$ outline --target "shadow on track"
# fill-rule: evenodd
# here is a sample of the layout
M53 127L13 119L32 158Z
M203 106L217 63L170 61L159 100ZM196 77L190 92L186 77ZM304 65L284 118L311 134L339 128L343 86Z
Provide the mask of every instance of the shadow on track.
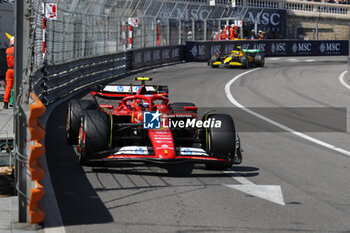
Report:
M180 178L189 177L195 178L202 177L204 178L209 177L226 177L228 176L220 171L215 171L215 173L211 170L207 173L202 173L207 170L204 168L196 168L193 170L199 170L203 171L199 174L197 173L189 175L179 176L173 176L159 170L155 171L155 170L144 169L148 167L146 164L143 169L139 164L125 164L121 164L105 165L105 167L92 167L90 171L86 171L86 173L105 173L112 174L135 175L145 176L168 177L176 177ZM247 177L254 177L259 175L259 168L255 167L241 166L234 167L233 166L232 170L240 174L234 175L238 177L242 176ZM177 169L180 171L182 166L180 164Z
M75 153L72 146L67 143L65 136L66 112L67 104L65 103L58 106L52 113L46 127L46 137L45 142L46 148L46 155L51 179L56 196L62 219L64 226L72 225L93 224L113 222L113 218L99 197L87 178L75 155Z

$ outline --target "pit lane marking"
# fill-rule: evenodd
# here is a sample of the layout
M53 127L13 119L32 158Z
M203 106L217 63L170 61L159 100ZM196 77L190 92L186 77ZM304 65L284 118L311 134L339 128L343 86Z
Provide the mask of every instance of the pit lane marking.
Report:
M242 77L252 72L260 70L262 68L257 68L250 70L240 74L236 76L227 83L225 87L225 93L227 97L232 104L248 113L257 117L273 125L291 133L297 136L312 142L321 146L337 152L350 157L350 151L348 151L330 144L297 131L293 129L288 127L268 118L253 111L245 107L238 102L232 95L230 89L233 83L235 82ZM345 72L343 72L341 76L344 76Z

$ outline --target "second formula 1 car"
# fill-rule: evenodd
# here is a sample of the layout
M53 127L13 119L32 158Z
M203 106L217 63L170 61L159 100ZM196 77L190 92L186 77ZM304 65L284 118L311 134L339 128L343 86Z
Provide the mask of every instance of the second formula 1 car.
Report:
M219 53L215 55L213 55L211 59L208 61L208 65L209 65L214 68L223 67L229 67L227 68L238 67L246 68L255 67L263 67L265 63L265 59L263 54L257 49L243 49L239 46L238 45L237 50L232 50L231 54L227 55L221 57Z
M91 92L94 100L72 100L68 103L67 116L66 136L69 143L78 146L78 157L83 166L95 161L130 162L139 161L153 163L161 165L184 166L178 164L187 164L191 172L194 163L206 164L208 169L226 169L235 164L241 163L242 159L240 140L235 128L234 122L231 115L207 112L200 118L197 113L198 108L193 103L183 102L171 103L168 98L168 86L145 85L145 81L151 80L150 78L140 77L136 81L142 81L141 85L125 85L113 84L99 86ZM98 99L111 101L115 104L98 104Z

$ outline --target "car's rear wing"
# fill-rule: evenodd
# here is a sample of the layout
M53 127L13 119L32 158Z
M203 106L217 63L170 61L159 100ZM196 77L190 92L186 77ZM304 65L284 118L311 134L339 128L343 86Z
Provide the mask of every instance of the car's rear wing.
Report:
M93 88L91 92L93 96L97 95L101 97L112 98L118 98L118 99L126 97L132 95L141 94L139 95L154 94L163 94L167 95L168 93L168 86L162 85L134 85L114 84L109 84L105 85L100 85Z

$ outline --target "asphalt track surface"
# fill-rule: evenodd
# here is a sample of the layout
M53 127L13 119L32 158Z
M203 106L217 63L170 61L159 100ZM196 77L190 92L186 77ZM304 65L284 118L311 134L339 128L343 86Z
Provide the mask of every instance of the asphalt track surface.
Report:
M350 232L350 158L340 153L330 150L287 132L241 132L240 136L244 150L244 159L242 164L225 173L218 171L209 171L198 165L190 177L169 177L163 169L135 164L127 164L111 167L80 167L73 148L65 141L66 102L55 109L48 122L46 142L48 163L52 182L66 232L271 232ZM346 68L346 57L304 58L289 58L267 59L265 68L246 74L231 85L232 96L243 106L253 107L350 107L350 91L340 83L338 77ZM225 94L225 85L236 76L246 71L241 69L211 69L204 63L183 63L146 72L140 75L154 77L154 83L169 85L171 101L187 101L196 103L200 107L234 107ZM240 175L257 185L277 185L281 187L285 205L277 204L223 185L237 185L241 183L234 179ZM349 132L321 133L314 132L306 134L346 150L350 150ZM128 78L117 83L128 83L132 78Z

